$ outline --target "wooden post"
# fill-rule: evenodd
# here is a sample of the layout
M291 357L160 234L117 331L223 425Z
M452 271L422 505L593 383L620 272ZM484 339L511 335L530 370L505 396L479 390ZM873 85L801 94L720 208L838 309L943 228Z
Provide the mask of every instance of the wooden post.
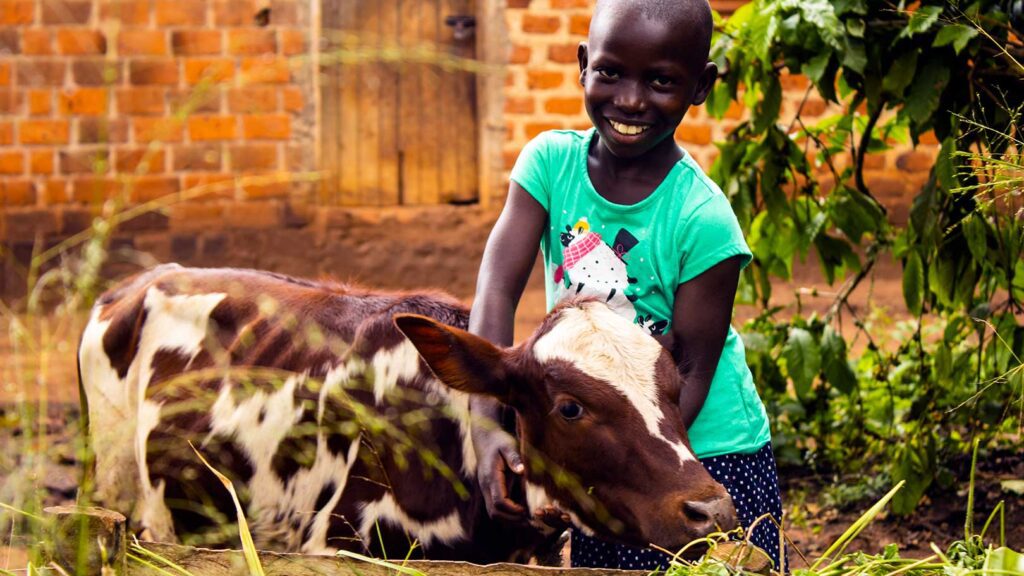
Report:
M126 554L126 519L122 514L96 507L70 506L45 507L44 512L52 517L54 521L50 554L54 562L71 574L123 575L127 575Z

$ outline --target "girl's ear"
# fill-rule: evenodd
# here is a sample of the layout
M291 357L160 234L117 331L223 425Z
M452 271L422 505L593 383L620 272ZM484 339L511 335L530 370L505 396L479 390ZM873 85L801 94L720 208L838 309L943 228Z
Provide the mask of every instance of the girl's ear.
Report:
M588 65L588 46L586 42L580 42L577 53L580 70L580 75L579 80L581 85L585 85L586 70Z
M717 78L718 72L717 65L709 60L706 64L698 79L693 98L692 105L698 105L703 104L712 89Z

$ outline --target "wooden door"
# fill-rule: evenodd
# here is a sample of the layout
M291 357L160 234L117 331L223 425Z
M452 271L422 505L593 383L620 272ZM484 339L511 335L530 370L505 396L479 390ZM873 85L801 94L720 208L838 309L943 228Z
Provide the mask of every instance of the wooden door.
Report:
M322 55L322 168L327 174L322 197L330 204L370 206L472 203L478 199L476 82L472 64L477 40L463 17L475 15L475 0L323 0L322 31L325 49Z

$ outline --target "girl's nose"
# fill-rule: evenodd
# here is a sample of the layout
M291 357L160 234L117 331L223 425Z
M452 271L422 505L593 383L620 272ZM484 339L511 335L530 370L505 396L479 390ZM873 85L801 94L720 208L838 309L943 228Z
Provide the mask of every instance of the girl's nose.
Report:
M637 82L622 82L614 103L616 107L625 113L632 114L638 114L644 112L647 107L643 86Z

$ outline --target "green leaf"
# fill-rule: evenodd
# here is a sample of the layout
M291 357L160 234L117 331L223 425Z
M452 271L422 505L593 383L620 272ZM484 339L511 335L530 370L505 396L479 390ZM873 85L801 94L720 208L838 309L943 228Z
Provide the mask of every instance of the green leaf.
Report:
M854 38L847 37L844 56L842 61L843 65L859 74L863 75L867 62L867 56L864 41Z
M831 57L831 52L825 51L812 58L803 65L802 72L816 85L820 82Z
M821 353L820 348L813 335L805 329L793 327L789 329L788 337L782 351L786 364L787 373L792 380L798 397L803 400L809 398L812 384L821 367Z
M831 326L826 326L822 338L821 347L823 370L826 378L836 389L845 394L850 394L856 389L857 383L856 375L850 365L848 359L846 342L840 334Z
M956 283L956 270L955 263L948 258L944 258L940 256L933 261L928 271L929 290L937 297L939 303L944 307L950 308L954 306L954 302Z
M754 130L758 132L762 132L766 130L778 120L782 101L782 92L781 85L777 76L771 75L762 86L763 94L760 101L755 106L754 112L752 120L754 124Z
M904 299L908 309L913 315L918 316L921 314L924 288L924 274L923 265L919 253L915 250L911 250L907 255L906 261L904 267L902 285Z
M962 230L972 256L977 262L984 262L988 257L987 234L987 226L983 218L977 213L970 214L961 222Z
M1006 547L1001 547L987 553L983 569L983 572L991 574L1019 574L1024 573L1024 554L1014 551Z
M947 138L943 140L939 153L936 158L935 168L936 176L939 184L946 190L951 190L958 187L959 183L953 161L953 156L955 152L955 142L953 138Z
M910 117L915 123L922 124L928 121L937 108L940 97L948 82L950 73L946 63L939 59L928 59L923 66L918 67L916 75L905 100L905 108Z
M814 241L815 247L818 253L820 262L828 284L833 284L838 271L840 277L844 276L847 269L860 270L860 260L847 241L824 234L819 234Z
M846 25L847 32L852 36L858 38L864 38L864 35L866 27L865 21L861 18L852 18L847 20Z
M910 15L907 25L903 29L897 37L897 40L910 37L927 31L935 24L943 10L943 6L933 5L920 7Z
M859 243L865 233L875 233L880 230L884 223L883 215L877 206L868 198L859 192L849 187L844 187L834 194L835 201L830 210L830 214L837 227L855 244Z
M913 79L917 65L918 57L918 51L914 50L905 53L898 57L890 67L882 83L882 87L883 91L898 98L902 97L905 89Z
M718 119L722 118L728 109L731 101L731 96L728 84L724 82L718 82L707 98L705 105L708 115Z
M932 45L934 47L940 47L952 44L957 55L962 51L969 41L978 35L978 30L973 27L966 26L962 24L950 24L945 26L938 32Z

